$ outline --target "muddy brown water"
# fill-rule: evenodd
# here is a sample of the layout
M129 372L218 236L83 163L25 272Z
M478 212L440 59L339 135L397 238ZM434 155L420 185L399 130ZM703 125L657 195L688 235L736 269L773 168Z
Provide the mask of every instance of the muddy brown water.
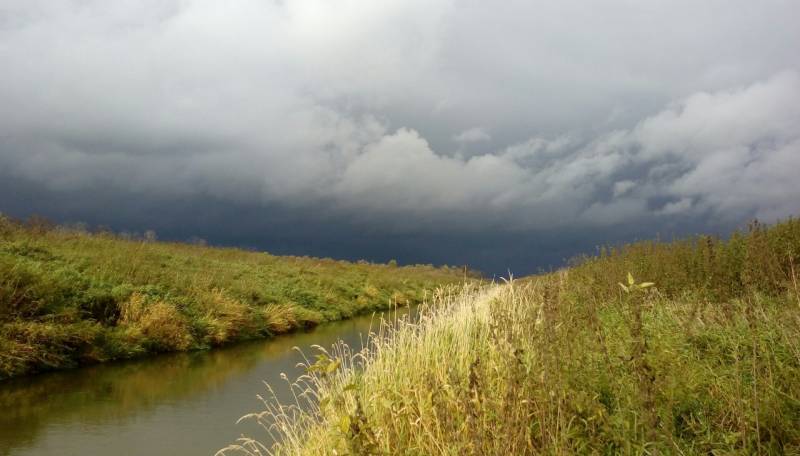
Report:
M353 347L361 347L371 329L376 330L381 315L369 315L319 326L311 331L281 336L270 340L249 342L218 350L167 355L135 361L103 364L67 371L48 373L0 382L0 456L27 456L172 455L212 455L244 434L268 443L266 432L251 421L235 424L243 414L264 409L256 395L267 393L263 381L273 386L282 402L291 403L290 391L281 373L293 379L303 372L296 366L303 358L293 347L298 347L309 355L315 353L311 345L330 346L341 339ZM397 315L393 312L382 315L393 320Z

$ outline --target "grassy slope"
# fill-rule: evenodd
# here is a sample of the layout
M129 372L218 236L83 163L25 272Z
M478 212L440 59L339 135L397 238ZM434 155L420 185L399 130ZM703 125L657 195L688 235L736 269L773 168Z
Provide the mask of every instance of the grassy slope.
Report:
M211 248L184 244L124 240L109 234L92 234L55 228L42 223L25 226L0 216L0 378L56 368L71 367L87 363L140 356L147 353L205 348L243 339L264 337L372 310L421 301L426 291L440 284L462 280L464 271L426 266L402 267L311 258L283 257L234 249Z
M511 284L468 289L439 296L437 305L423 311L420 323L403 325L373 343L367 352L354 357L343 346L317 361L296 387L307 392L309 411L295 421L289 410L269 401L261 420L266 425L276 421L284 443L267 454L397 454L422 455L627 454L800 454L800 299L795 268L800 261L800 221L790 220L768 229L757 225L725 242L703 237L669 243L637 243L580 261L573 268ZM654 287L624 291L617 282L627 283L627 273L657 283ZM224 451L231 454L259 448L253 441ZM364 355L368 361L366 368L352 368Z

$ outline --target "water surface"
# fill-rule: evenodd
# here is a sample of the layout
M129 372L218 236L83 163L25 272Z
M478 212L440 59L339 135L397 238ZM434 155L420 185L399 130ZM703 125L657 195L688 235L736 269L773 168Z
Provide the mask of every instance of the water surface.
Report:
M290 402L289 389L279 375L285 372L291 379L302 373L296 366L303 358L293 347L300 347L306 354L312 354L311 345L330 346L340 339L355 347L360 347L370 329L377 329L379 316L365 316L323 325L312 331L283 336L270 340L245 343L219 350L166 355L143 360L99 365L68 371L57 372L0 382L0 456L23 455L45 456L154 455L211 455L243 434L268 441L267 433L250 421L234 424L243 414L264 408L255 395L266 393L263 382L271 383L282 402Z

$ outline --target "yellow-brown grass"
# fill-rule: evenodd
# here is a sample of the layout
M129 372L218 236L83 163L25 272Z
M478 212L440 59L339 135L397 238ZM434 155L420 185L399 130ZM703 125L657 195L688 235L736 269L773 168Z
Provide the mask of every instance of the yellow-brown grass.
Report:
M184 317L179 313L175 307L161 301L150 302L146 297L135 292L129 299L121 305L119 325L127 330L130 337L136 338L143 335L153 347L153 351L168 351L185 350L189 348L192 342L192 338L188 331L188 327Z
M587 298L581 278L564 271L526 281L439 293L420 310L419 320L382 326L362 351L340 344L306 363L308 373L293 384L297 401L287 405L267 396L264 411L243 417L259 421L276 445L258 443L258 436L242 439L219 454L280 455L446 455L631 454L796 454L800 449L800 323L800 309L791 295L769 297L757 293L717 304L665 297L657 288L626 287L631 291L601 302Z

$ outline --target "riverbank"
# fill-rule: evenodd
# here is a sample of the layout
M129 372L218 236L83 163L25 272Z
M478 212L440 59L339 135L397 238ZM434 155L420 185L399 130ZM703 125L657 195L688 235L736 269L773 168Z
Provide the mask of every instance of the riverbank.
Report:
M800 306L797 265L800 261L800 221L790 220L769 228L756 225L724 242L704 236L668 243L646 242L603 251L599 257L581 259L570 269L506 284L440 295L420 312L419 322L387 330L362 353L352 354L345 347L316 357L296 386L300 404L269 402L264 412L249 416L280 435L281 445L256 454L282 455L353 454L499 455L504 454L792 454L800 452ZM260 448L255 440L242 440L222 453L237 454Z
M360 347L360 341L377 323L383 314L388 320L411 310L404 308L321 324L313 329L271 338L238 343L211 350L172 353L126 361L99 364L0 381L0 456L107 456L110 448L124 448L124 455L159 455L182 456L210 455L242 434L253 434L259 430L255 423L245 422L234 425L243 411L252 407L256 392L267 382L275 387L274 393L285 402L293 396L282 378L283 374L293 378L303 372L296 366L304 360L296 348L309 353L314 345L329 346L339 339ZM173 438L179 435L191 438Z
M376 310L420 303L429 291L439 286L464 280L464 269L423 265L399 267L395 264L356 263L319 258L274 256L266 253L179 243L155 242L150 235L142 240L106 232L92 234L81 228L57 227L38 219L25 224L0 215L0 380L4 378L119 359L128 359L157 353L205 349L243 340L264 338Z

